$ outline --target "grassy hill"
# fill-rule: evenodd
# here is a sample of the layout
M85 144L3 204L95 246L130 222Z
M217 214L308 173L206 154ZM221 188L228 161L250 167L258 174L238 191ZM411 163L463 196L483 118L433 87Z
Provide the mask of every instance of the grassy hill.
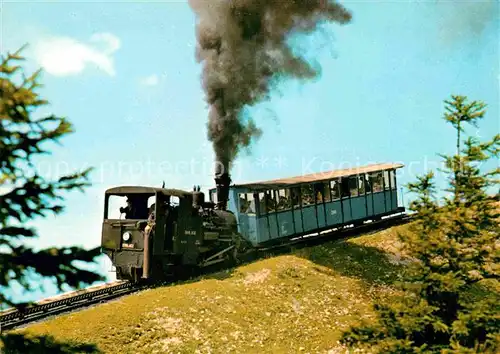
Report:
M260 260L226 272L219 273L190 282L144 291L115 301L49 320L22 330L33 335L48 334L59 340L69 340L78 343L92 343L105 353L276 353L345 353L346 349L337 343L343 329L363 318L372 317L371 303L374 297L385 297L394 291L391 286L404 263L397 249L396 232L408 226L400 226L377 233L296 250L289 254Z

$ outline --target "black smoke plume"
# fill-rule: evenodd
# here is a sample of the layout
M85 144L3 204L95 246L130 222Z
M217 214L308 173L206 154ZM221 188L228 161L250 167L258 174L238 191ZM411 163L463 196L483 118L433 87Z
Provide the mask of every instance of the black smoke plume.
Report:
M240 148L249 146L253 138L262 134L251 119L245 116L244 109L268 98L272 87L279 80L286 78L311 79L319 76L319 70L313 67L302 57L295 53L287 41L293 34L307 34L316 30L319 25L330 22L345 24L351 20L351 15L344 7L333 1L322 0L189 0L189 4L197 16L197 61L204 63L202 78L203 85L210 108L208 128L209 138L213 145L218 165L216 174L229 173L230 164L236 156Z

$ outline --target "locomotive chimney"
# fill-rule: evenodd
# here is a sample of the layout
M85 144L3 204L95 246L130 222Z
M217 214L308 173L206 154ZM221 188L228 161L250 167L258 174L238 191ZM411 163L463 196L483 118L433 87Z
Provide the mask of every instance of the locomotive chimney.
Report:
M193 198L193 207L198 208L204 206L205 201L205 197L203 192L200 192L200 186L195 187L193 193L192 192Z
M226 172L222 172L220 167L218 164L215 176L216 189L217 197L217 209L222 210L226 210L227 206L227 203L229 195L229 188L231 180L230 175Z

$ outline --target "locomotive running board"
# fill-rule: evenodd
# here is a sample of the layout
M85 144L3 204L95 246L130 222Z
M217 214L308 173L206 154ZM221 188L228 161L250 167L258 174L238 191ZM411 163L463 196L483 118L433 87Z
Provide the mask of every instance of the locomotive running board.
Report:
M224 259L217 259L212 261L212 259L213 259L229 251L234 248L235 248L235 245L232 245L217 253L211 256L205 260L201 263L201 267L205 267L211 265L224 261Z

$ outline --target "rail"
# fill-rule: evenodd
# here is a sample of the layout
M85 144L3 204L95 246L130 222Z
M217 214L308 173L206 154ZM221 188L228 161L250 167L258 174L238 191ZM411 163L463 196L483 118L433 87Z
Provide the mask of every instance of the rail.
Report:
M0 312L0 333L5 330L10 330L25 324L33 322L54 315L70 311L81 307L85 307L103 301L107 301L125 295L130 294L145 288L145 286L136 285L129 282L120 281L109 283L88 288L68 293L39 301L28 307L21 310L12 308Z

